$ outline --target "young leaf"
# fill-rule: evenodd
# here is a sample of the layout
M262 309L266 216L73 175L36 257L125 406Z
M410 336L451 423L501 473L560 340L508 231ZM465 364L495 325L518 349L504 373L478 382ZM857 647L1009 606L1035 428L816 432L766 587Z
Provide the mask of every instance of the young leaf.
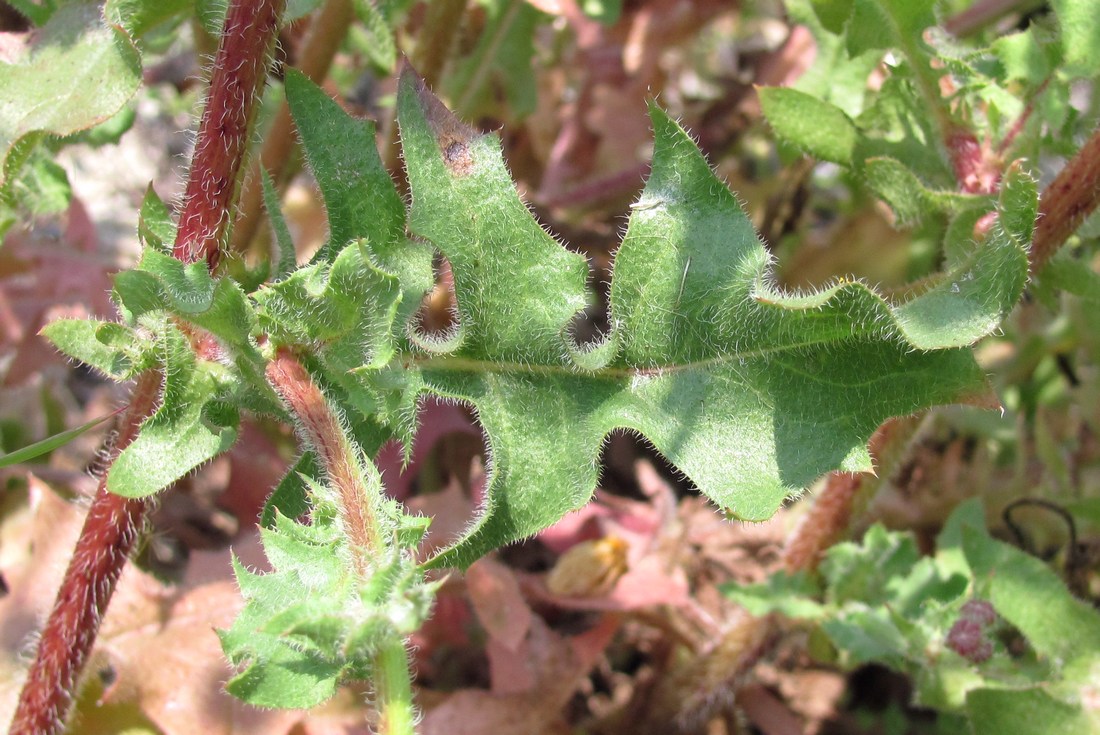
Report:
M309 707L328 699L342 680L368 678L376 652L387 641L399 640L420 626L428 614L436 585L425 583L408 550L418 543L425 527L415 519L405 518L395 509L390 523L392 555L374 560L368 579L361 579L349 561L348 538L341 530L327 490L302 474L313 500L310 524L299 524L276 512L273 527L260 529L265 551L275 570L265 574L252 573L235 562L235 572L247 605L229 630L218 631L227 657L243 669L225 686L230 693L256 706ZM409 528L419 528L419 533L407 533Z
M68 135L105 121L121 109L139 87L141 80L140 56L132 41L121 28L104 26L96 5L74 3L59 7L35 38L25 58L13 64L0 62L0 98L6 102L0 106L0 191L15 171L9 152L22 140L35 134Z
M1020 630L1040 655L1047 656L1063 665L1071 665L1082 659L1093 665L1100 661L1100 615L1089 605L1071 595L1064 584L1048 566L1037 558L989 537L985 532L963 527L963 549L975 577L989 583L990 599L998 613Z
M290 275L296 269L296 249L285 219L279 205L279 198L268 170L261 168L261 181L264 206L270 220L277 250L277 264L273 280L278 281Z
M155 365L156 359L153 343L138 332L122 324L92 320L60 319L47 324L40 333L52 342L60 351L118 381L124 381Z
M596 458L606 434L618 428L640 432L718 504L747 519L763 519L828 468L869 469L865 440L883 419L925 406L987 395L984 379L968 350L949 348L981 335L944 329L931 335L944 343L927 343L928 334L911 335L895 311L863 284L844 283L811 295L786 295L770 285L768 257L732 194L715 176L686 133L656 107L651 111L656 135L653 172L633 211L625 240L616 256L610 298L612 333L596 351L578 350L567 337L570 321L586 303L584 260L560 248L531 218L507 174L494 137L478 135L458 121L408 72L399 85L398 115L412 195L411 228L437 245L452 263L459 316L458 338L405 364L418 369L423 390L472 403L487 434L493 461L486 509L468 537L432 563L466 565L486 550L537 531L589 499L596 479ZM994 276L982 301L994 321L1019 294L1023 262Z
M189 344L177 329L170 327L163 332L163 347L165 380L161 402L155 413L144 422L136 439L122 451L109 470L107 477L107 488L110 492L128 497L143 497L154 494L229 448L236 439L238 418L236 409L217 400L220 365L196 361Z
M1094 3L1090 0L1053 0L1051 4L1055 11L1061 31L1065 72L1074 76L1091 77L1100 72L1100 16Z

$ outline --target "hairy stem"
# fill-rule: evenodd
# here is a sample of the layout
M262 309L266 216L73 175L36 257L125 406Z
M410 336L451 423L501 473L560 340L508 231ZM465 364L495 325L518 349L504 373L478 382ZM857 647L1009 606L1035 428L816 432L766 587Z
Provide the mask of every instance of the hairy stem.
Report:
M40 640L36 656L22 690L10 731L11 735L51 735L62 732L75 695L77 681L94 643L100 622L144 520L148 504L147 500L124 498L107 492L105 472L101 479ZM135 438L143 421L153 410L159 398L161 374L154 370L142 374L135 385L129 406L121 417L117 437L110 454L112 460Z
M243 184L238 217L233 227L230 250L237 253L247 253L253 246L263 220L261 215L262 193L260 167L269 171L278 190L293 174L294 127L288 105L284 102L277 113L265 138L258 160L254 161ZM328 73L336 53L353 19L353 6L351 0L329 0L312 21L298 59L297 68L312 81L319 84Z
M257 95L263 84L286 0L236 0L229 7L219 48L215 58L208 96L199 128L173 253L176 258L189 263L205 260L212 271L216 268L231 219L243 158L247 151Z
M359 578L366 582L373 572L376 559L387 551L388 543L383 536L380 516L381 486L376 474L369 473L364 456L348 435L346 429L321 389L293 354L282 347L266 370L268 379L297 419L300 437L319 459L329 485L335 492L341 526L352 550L352 563ZM380 719L378 731L381 735L413 735L415 714L412 699L411 680L405 643L399 636L382 642L374 659L373 682Z
M1029 257L1032 275L1037 274L1047 262L1095 209L1100 202L1100 129L1097 129L1088 141L1066 165L1051 184L1042 193L1034 237Z
M42 635L20 697L10 732L19 735L53 735L61 732L75 696L77 683L97 635L101 619L145 519L150 501L123 498L107 492L105 469ZM221 237L228 222L242 158L246 151L255 93L261 83L286 0L232 0L211 79L212 86L196 143L174 254L186 263L204 260L212 270L217 264ZM141 374L133 390L111 453L112 460L136 437L145 419L153 413L159 398L163 375L160 369ZM200 338L195 348L205 350Z
M911 417L891 419L882 425L870 441L870 449L875 461L877 474L834 472L829 475L823 488L817 493L812 506L791 533L784 546L782 558L785 569L790 573L815 569L826 551L837 542L850 535L854 521L862 512L874 494L896 471L923 423L923 418Z
M415 711L412 698L411 679L408 662L408 653L402 640L393 640L384 644L375 661L374 687L378 704L380 718L378 728L379 735L414 735Z
M379 523L376 511L381 492L371 492L361 454L348 437L343 425L324 394L295 356L283 347L266 369L268 380L298 420L301 438L316 454L331 486L336 492L343 529L353 550L357 570L362 578L367 578L373 557L383 548Z

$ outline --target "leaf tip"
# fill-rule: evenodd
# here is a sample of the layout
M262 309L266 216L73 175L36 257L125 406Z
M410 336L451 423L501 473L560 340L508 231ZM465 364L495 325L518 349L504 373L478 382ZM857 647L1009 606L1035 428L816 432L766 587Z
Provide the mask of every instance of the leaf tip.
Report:
M438 145L446 166L453 175L461 177L470 174L474 168L474 159L470 149L471 144L482 135L478 130L462 121L447 108L431 91L424 80L406 60L403 65L398 86L413 96Z

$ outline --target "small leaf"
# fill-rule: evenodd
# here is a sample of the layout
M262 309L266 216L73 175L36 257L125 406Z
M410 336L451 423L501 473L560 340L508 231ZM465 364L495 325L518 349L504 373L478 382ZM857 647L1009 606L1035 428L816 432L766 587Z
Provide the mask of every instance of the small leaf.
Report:
M58 319L42 328L41 334L52 342L60 351L118 381L124 381L155 365L156 359L152 343L136 331L122 324L92 320Z
M763 112L769 123L779 136L810 155L822 160L848 165L853 164L853 155L861 135L852 120L839 108L814 96L794 89L775 87L759 87L758 91Z
M299 71L290 69L285 82L287 102L300 134L308 163L318 182L327 211L330 231L328 241L313 260L330 261L353 239L367 239L376 252L383 253L404 239L404 206L378 155L375 139L375 126L371 122L352 118L344 113L336 103Z
M1070 733L1083 733L1096 732L1095 714L1090 717L1080 705L1076 706L1055 698L1039 687L1017 689L975 689L967 694L966 705L974 735L1066 735Z
M261 169L261 180L264 205L269 217L274 235L277 252L277 265L272 280L277 281L282 280L291 274L297 267L297 256L296 249L280 205L279 198L270 175L266 169Z
M823 27L834 34L841 34L852 11L853 0L810 0L813 9Z
M375 8L375 3L371 0L355 0L354 5L356 14L363 25L367 38L363 45L370 60L375 69L384 74L390 73L397 64L397 50L394 40L393 31L380 11Z
M139 215L138 234L143 245L165 255L170 255L176 234L176 227L172 220L169 209L156 193L150 183L143 198Z
M290 519L296 519L306 513L310 508L308 500L308 485L303 478L307 476L315 478L320 475L315 456L312 452L304 452L293 465L271 493L262 510L260 521L260 525L266 528L273 527L279 514Z
M215 400L218 388L212 363L198 364L185 338L176 329L168 329L163 339L165 381L160 405L154 414L143 423L136 439L122 451L109 470L107 477L107 488L110 492L127 497L144 497L156 493L229 448L236 439L238 418L236 410Z
M863 163L862 172L868 187L889 204L900 225L911 225L936 212L954 214L983 205L990 201L989 197L950 191L934 190L925 185L915 174L900 162L890 157L871 157Z
M157 26L177 18L182 18L185 12L189 11L192 4L190 0L108 0L104 7L104 16L107 22L121 26L133 37L138 38Z
M825 607L814 599L820 596L822 591L821 586L814 578L807 574L788 575L782 572L770 576L764 583L748 585L727 585L722 589L724 596L745 608L752 616L763 616L775 611L791 619L817 620L824 617L826 613Z
M118 414L122 410L120 409L111 413L88 422L80 426L60 433L6 454L0 455L0 468L6 467L27 462L67 444L86 432Z

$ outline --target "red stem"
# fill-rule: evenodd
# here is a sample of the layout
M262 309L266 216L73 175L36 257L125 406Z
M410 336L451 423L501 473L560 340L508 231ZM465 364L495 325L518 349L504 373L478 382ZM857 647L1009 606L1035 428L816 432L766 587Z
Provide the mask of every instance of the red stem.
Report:
M1036 274L1078 228L1087 216L1094 211L1100 202L1100 128L1066 165L1051 184L1042 193L1034 237L1030 254L1031 274Z
M23 688L9 734L14 735L59 735L75 698L76 684L97 636L99 624L143 524L151 501L124 498L107 492L105 471L78 539ZM211 90L199 131L174 250L175 256L186 263L205 260L211 269L215 268L236 193L238 175L246 148L256 93L264 79L270 52L286 0L232 0L211 79ZM136 437L144 420L153 413L159 398L163 371L153 370L140 375L121 422L118 437L112 450L112 460Z
M266 369L267 378L298 419L303 441L314 451L326 473L330 485L336 490L340 516L344 523L344 530L353 548L358 570L365 578L374 552L381 548L380 533L373 513L374 497L366 488L364 468L339 419L330 407L328 400L307 371L287 349L281 348Z
M173 254L178 259L188 263L206 260L211 271L216 268L227 233L239 186L239 173L248 145L255 102L265 78L270 55L286 0L236 0L227 12L221 44L215 58L207 101L200 124Z
M62 732L68 712L73 702L77 679L92 648L100 622L144 519L148 501L124 498L107 492L105 472L101 479L41 638L38 652L26 679L9 735L48 735ZM118 436L112 451L112 459L134 439L142 422L153 410L159 397L161 378L159 371L148 371L139 377L128 407L122 417Z

